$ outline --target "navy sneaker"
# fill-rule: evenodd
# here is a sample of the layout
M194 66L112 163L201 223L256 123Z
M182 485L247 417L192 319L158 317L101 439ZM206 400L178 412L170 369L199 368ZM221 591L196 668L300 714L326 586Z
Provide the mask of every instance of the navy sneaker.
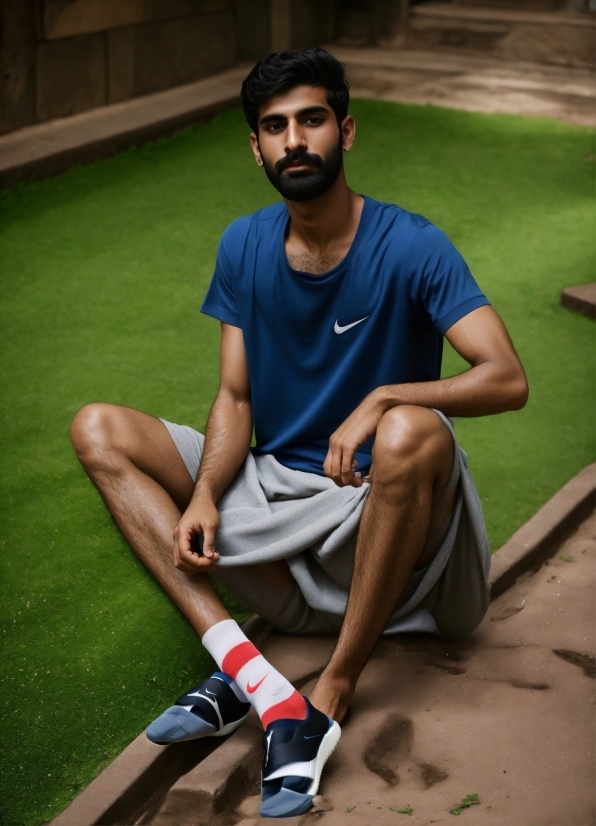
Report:
M301 814L311 808L313 797L317 792L323 767L340 740L341 730L337 722L318 710L305 697L308 711L305 720L278 720L268 726L263 737L264 759L262 777L262 803L259 810L262 817L289 817Z
M222 737L235 731L247 717L251 707L249 703L240 701L231 687L231 677L221 672L215 672L212 676L196 687L188 691L178 699L173 707L169 708L150 724L146 730L146 735L151 742L161 745L206 737Z

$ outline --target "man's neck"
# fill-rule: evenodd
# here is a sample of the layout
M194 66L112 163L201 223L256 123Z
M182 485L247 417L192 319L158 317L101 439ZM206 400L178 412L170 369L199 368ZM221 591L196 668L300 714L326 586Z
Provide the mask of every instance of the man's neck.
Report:
M289 264L294 269L314 274L324 274L339 265L348 252L356 234L364 202L363 198L348 188L342 171L333 186L322 196L311 201L298 202L285 200L291 217L285 241L285 249Z

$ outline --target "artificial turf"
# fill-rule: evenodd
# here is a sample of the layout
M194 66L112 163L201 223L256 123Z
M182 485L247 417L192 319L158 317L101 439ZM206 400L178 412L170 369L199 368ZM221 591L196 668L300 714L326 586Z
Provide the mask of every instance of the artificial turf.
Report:
M1 400L2 617L4 641L0 688L3 743L0 823L33 826L53 817L172 699L205 673L210 663L186 624L129 552L98 497L76 462L67 439L70 420L79 407L92 400L114 401L203 429L218 382L218 324L196 312L211 275L219 235L232 219L278 199L249 155L246 126L239 111L226 111L210 122L150 145L40 183L21 186L1 197L0 267L2 282L0 325L3 390ZM355 150L347 157L348 179L356 190L426 215L452 237L508 327L528 373L532 395L524 411L483 419L458 421L456 428L482 496L492 546L495 550L567 480L593 459L593 322L558 306L561 288L593 280L593 138L589 130L552 121L468 113L363 100L352 102L359 129ZM464 366L448 348L443 373L457 372Z

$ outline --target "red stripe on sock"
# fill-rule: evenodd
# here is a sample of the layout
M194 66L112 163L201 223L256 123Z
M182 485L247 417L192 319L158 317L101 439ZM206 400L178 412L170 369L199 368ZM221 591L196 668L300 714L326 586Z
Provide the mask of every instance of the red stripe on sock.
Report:
M307 715L307 708L305 699L295 690L293 694L285 700L267 709L261 718L262 725L265 729L273 721L281 719L305 719Z
M261 654L252 643L248 641L239 644L232 648L225 656L220 669L235 680L239 670L248 662Z

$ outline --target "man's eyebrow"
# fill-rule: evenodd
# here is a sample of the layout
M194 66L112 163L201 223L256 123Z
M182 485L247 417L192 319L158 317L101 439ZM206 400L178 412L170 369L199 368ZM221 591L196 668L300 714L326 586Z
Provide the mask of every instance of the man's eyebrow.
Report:
M298 118L317 113L329 113L329 109L322 105L314 105L304 108L295 113ZM275 121L287 121L287 115L273 113L264 116L259 120L259 125L263 125Z

